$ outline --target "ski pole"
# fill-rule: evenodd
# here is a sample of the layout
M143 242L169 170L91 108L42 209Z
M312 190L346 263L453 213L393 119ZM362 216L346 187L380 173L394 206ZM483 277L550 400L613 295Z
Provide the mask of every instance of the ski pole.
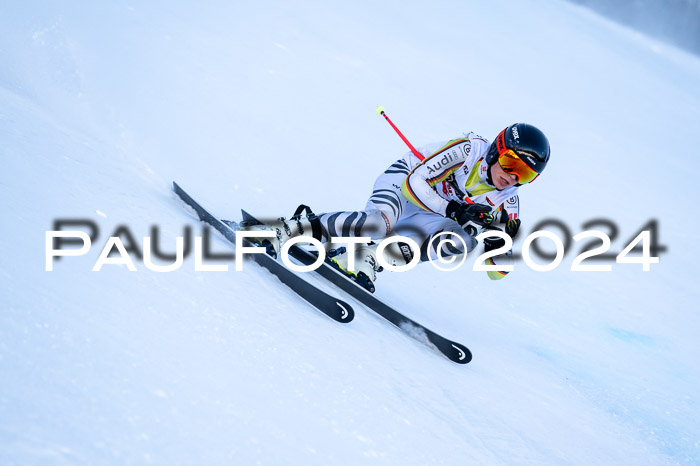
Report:
M426 158L417 150L414 147L394 124L386 114L383 106L379 106L376 111L379 115L383 116L403 141L410 149L413 153L420 160L422 161Z
M414 147L394 124L386 114L383 106L379 106L376 111L379 115L383 116L403 141L410 149L417 158L422 162L425 158L421 153L417 151ZM464 200L469 204L473 204L474 203L470 198L466 197Z

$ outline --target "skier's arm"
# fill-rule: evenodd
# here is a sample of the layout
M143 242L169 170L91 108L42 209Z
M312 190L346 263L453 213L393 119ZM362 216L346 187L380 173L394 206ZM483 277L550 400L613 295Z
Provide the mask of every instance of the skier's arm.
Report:
M437 194L434 187L446 179L459 168L465 161L464 152L460 145L466 143L469 139L457 139L448 142L445 146L435 152L414 168L404 181L401 188L403 196L411 202L428 211L445 216L446 212L448 201Z
M505 232L514 240L519 230L521 222L519 218L519 197L516 195L507 200L503 205L507 218L505 221ZM504 254L488 258L485 264L492 265L513 265L512 252L512 248ZM488 237L484 239L484 248L486 252L502 247L506 243L498 237ZM499 280L505 277L509 273L504 271L488 271L487 273L490 279L495 280ZM491 227L486 230L494 228L495 227Z

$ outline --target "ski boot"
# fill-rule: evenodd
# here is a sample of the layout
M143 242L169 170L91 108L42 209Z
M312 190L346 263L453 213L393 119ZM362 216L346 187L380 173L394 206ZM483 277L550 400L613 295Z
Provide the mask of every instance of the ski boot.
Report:
M307 206L301 205L289 220L283 217L274 220L267 223L262 223L255 220L245 220L240 223L240 229L247 231L273 231L276 235L273 237L250 238L251 241L259 246L265 247L268 254L274 258L278 257L284 244L293 237L306 235L312 236L316 239L321 240L322 235L320 222ZM306 209L308 217L301 217L301 213Z
M383 268L379 263L376 256L377 250L377 244L372 243L368 245L356 245L354 270L350 270L348 266L349 256L345 247L328 250L327 255L332 265L358 284L373 294L376 289L374 283L376 281L377 273L382 272ZM403 243L391 243L384 251L383 258L386 263L393 266L406 265L413 259L413 252L407 244Z
M355 258L354 269L348 269L349 255L345 247L330 250L327 254L332 265L339 270L349 278L373 294L375 290L376 273L383 271L376 258L376 245L355 245Z

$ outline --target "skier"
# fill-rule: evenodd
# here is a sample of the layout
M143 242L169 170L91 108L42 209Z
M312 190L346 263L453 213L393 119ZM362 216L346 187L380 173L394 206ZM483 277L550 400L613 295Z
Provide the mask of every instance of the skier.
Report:
M277 237L261 241L278 253L289 238L306 234L328 244L332 237L370 237L374 242L393 234L411 238L420 246L420 251L413 251L407 243L395 243L385 250L385 260L392 265L405 265L418 253L422 262L437 258L439 241L430 241L436 233L447 232L462 237L468 252L476 248L475 236L484 231L498 229L495 225L503 224L508 235L514 238L520 228L518 188L534 181L545 168L550 156L550 146L547 138L537 127L518 122L501 131L493 143L471 131L460 138L431 145L418 149L419 155L411 151L395 162L376 179L373 190L364 210L333 212L316 216L307 208L307 217L301 217L303 205L290 220L282 218L264 225L243 225L246 230L274 230ZM354 270L348 270L348 253L341 253L331 259L340 269L372 292L377 273L381 268L376 258L377 244L356 245ZM444 245L440 248L442 257L465 253L460 246ZM490 237L484 241L486 250L499 249L505 242L499 237ZM512 264L512 251L489 259L491 264ZM491 279L502 279L506 272L487 272Z

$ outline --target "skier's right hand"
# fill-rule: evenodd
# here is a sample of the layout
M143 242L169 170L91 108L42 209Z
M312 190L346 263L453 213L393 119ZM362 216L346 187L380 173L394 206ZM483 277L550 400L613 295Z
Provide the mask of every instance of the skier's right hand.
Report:
M476 224L484 226L489 225L493 222L494 218L490 207L482 204L463 204L453 200L450 200L446 209L446 217L455 220L461 227L465 227L466 223L472 222Z

